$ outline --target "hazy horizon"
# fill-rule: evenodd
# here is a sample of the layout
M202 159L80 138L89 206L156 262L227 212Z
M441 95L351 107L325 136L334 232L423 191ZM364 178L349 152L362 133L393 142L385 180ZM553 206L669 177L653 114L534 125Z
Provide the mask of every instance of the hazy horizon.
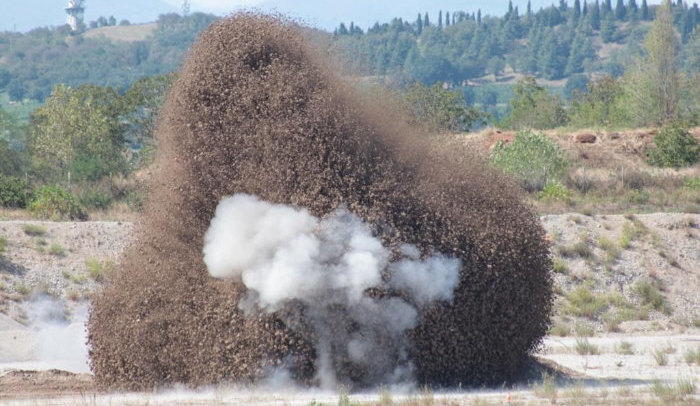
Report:
M238 10L249 9L257 9L267 12L276 11L302 21L311 26L331 31L342 22L348 23L352 22L365 29L377 22L387 22L396 16L413 21L419 13L428 12L436 22L439 11L448 12L458 11L475 12L480 8L483 15L502 16L507 11L508 1L491 2L484 0L469 1L459 0L443 0L438 2L426 0L409 0L398 2L393 2L370 0L358 0L351 2L325 2L317 0L300 1L290 0L195 0L190 2L190 12L205 12L223 16ZM64 25L66 16L64 10L67 1L49 0L39 0L21 1L0 1L0 31L16 31L25 32L38 27ZM119 21L126 19L133 23L143 23L155 21L161 13L180 12L181 0L150 0L146 1L126 0L115 2L104 0L87 0L84 21L88 23L102 16L106 17L113 16ZM533 11L548 6L556 2L548 0L532 0ZM521 13L525 12L527 0L514 0L513 5L518 7ZM660 0L649 0L648 4L657 4Z

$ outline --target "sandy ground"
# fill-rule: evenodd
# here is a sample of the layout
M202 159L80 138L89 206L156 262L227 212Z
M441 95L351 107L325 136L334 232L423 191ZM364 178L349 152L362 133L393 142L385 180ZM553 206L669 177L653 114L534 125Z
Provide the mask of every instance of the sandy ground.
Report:
M120 394L98 392L92 382L86 359L84 322L86 301L90 292L99 287L99 279L90 278L86 258L118 262L119 255L130 242L133 228L132 224L115 222L47 223L13 221L0 223L0 234L9 242L0 262L4 314L0 314L0 405L286 405L339 404L339 393L278 386L259 388L221 387L193 391L174 389L154 393ZM649 230L622 252L610 269L603 270L600 262L567 257L569 273L556 275L557 285L563 291L571 289L581 277L593 280L598 291L614 289L634 300L629 288L636 279L650 274L662 280L667 287L664 295L674 309L671 316L652 311L648 320L623 322L619 333L608 332L598 321L589 321L596 327L593 338L547 336L537 356L545 365L553 367L556 385L549 389L542 380L489 390L454 390L426 395L419 389L389 388L394 404L428 405L513 404L600 404L700 404L698 394L674 399L661 399L650 390L656 381L672 385L681 380L692 382L700 389L700 365L686 363L685 354L689 351L700 351L700 328L691 321L700 315L700 215L680 214L651 214L635 216ZM632 220L621 216L590 216L567 214L543 217L543 224L553 242L553 249L587 238L596 257L604 254L595 242L602 237L618 240L625 223ZM379 402L379 392L350 395L350 404ZM28 223L43 226L45 234L31 237L22 228ZM595 350L595 355L580 355L576 348L584 341ZM653 353L661 351L666 355L666 365L658 365ZM48 249L53 243L65 248L62 255L51 254ZM620 350L623 341L628 344L627 354ZM70 292L85 292L77 297Z

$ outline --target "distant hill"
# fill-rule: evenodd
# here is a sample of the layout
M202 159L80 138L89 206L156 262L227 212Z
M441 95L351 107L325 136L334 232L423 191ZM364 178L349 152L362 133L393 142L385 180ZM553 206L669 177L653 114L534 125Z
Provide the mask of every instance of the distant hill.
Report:
M64 0L1 0L0 5L0 31L14 31L25 32L34 28L50 26L56 27L66 23L66 15L64 9L68 1ZM171 12L177 12L179 8L161 0L149 0L145 1L127 0L116 1L106 0L86 0L85 23L96 20L101 16L107 17L114 16L118 22L125 19L135 23L153 22L157 20L159 15Z
M84 38L98 38L103 37L110 40L115 41L131 42L148 40L149 36L153 35L158 26L158 23L148 23L146 24L142 24L123 26L106 26L88 30L84 34Z
M502 17L489 17L476 12L456 11L421 14L406 20L398 18L363 29L350 21L335 28L333 34L315 30L331 54L338 55L349 72L400 86L415 81L431 84L439 82L462 89L469 103L498 107L507 102L513 82L525 75L535 76L563 96L584 87L590 78L605 75L619 76L642 55L642 44L654 16L655 7L644 2L619 2L621 7L613 7L610 0L592 3L576 0L572 6L561 0L559 5L538 10L509 7ZM125 88L140 77L172 72L179 66L186 51L198 33L219 17L211 14L193 13L186 17L172 13L161 15L155 23L123 26L112 25L89 30L81 36L71 35L66 27L36 29L26 33L0 33L0 92L6 92L11 99L43 101L57 82L74 86L87 83ZM682 41L681 68L697 73L700 47L700 11L697 4L673 3L673 14L677 31ZM277 4L292 4L277 0Z

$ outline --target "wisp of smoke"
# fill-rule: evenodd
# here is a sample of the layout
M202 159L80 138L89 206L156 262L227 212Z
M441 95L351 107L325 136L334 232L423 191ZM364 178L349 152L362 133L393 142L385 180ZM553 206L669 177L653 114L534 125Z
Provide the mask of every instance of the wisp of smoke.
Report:
M416 247L406 244L396 253L385 247L360 218L342 207L323 218L314 217L307 210L263 201L252 195L238 194L220 201L205 237L204 261L210 274L217 278L240 278L249 293L238 305L246 312L262 311L280 313L288 325L301 329L311 328L314 336L318 368L316 379L323 389L337 386L336 369L350 365L371 375L371 380L389 383L405 382L411 378L412 366L408 357L407 330L416 326L421 310L438 300L451 301L459 279L461 261L438 253L422 260ZM298 322L302 313L308 318L305 323ZM384 293L371 295L370 291Z
M34 345L36 359L44 365L51 368L60 369L78 373L89 373L87 342L85 324L88 316L87 305L80 305L73 310L69 316L66 310L64 302L42 297L32 301L28 309L28 313L31 329L34 333L35 340Z

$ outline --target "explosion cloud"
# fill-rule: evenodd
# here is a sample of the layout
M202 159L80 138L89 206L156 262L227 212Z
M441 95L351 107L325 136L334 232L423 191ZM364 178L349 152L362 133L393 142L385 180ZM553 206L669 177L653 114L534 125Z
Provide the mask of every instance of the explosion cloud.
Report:
M366 386L412 379L419 382L441 385L500 383L513 377L547 330L552 297L551 266L543 230L512 182L487 168L458 145L437 146L428 135L406 125L400 114L351 90L308 44L300 27L274 17L245 13L215 22L194 44L164 107L157 132L159 156L137 240L123 258L120 269L94 301L88 324L91 366L99 385L142 390L174 383L197 385L225 382L261 382L281 368L301 384Z
M363 378L367 382L406 382L412 380L412 366L408 359L408 344L405 332L417 325L419 310L436 300L451 300L459 279L460 261L439 255L420 261L418 248L410 245L402 246L402 258L389 266L390 253L357 216L341 208L322 219L315 218L305 210L262 202L252 196L239 194L221 201L205 237L204 261L211 276L222 278L240 278L249 292L240 305L248 314L258 308L271 313L277 312L288 327L308 328L297 320L305 316L313 332L318 365L317 382L325 388L334 388L337 383L333 365L344 358L370 372ZM403 297L370 297L364 293L370 288L384 290L395 289L404 291ZM304 315L295 314L296 303L305 311ZM352 325L351 331L341 326Z

